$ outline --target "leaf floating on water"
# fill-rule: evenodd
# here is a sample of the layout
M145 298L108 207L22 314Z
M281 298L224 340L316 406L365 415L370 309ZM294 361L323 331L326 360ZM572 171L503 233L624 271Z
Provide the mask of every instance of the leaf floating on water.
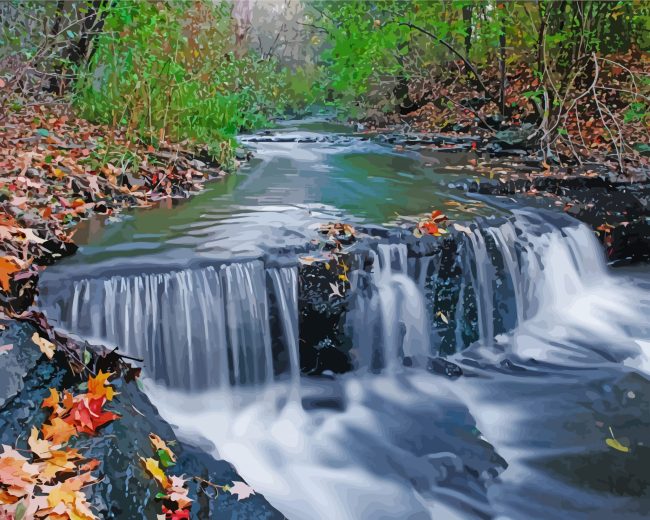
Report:
M450 323L449 322L447 316L441 311L440 311L436 313L436 316L441 318L440 319L446 324Z
M627 453L631 450L627 447L622 444L617 440L613 438L607 438L605 442L609 446L614 449L622 452Z
M616 439L612 429L610 425L609 429L608 427L611 437L606 439L606 444L616 450L626 453L630 451L629 447L625 446L622 444Z
M299 257L299 259L300 263L306 265L310 265L317 261L317 260L315 257L311 256L306 256L302 257Z
M39 336L36 332L32 336L32 340L47 357L48 359L52 359L53 356L56 349L56 346L48 340Z

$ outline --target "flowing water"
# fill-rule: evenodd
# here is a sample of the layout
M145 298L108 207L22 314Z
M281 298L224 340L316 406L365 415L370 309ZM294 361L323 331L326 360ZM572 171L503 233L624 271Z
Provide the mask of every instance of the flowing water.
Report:
M300 279L297 255L312 248L317 223L340 219L370 226L391 226L397 218L431 211L459 194L446 188L450 181L468 173L457 169L469 157L428 151L397 153L388 146L343 133L339 127L318 133L287 128L276 134L249 139L257 158L240 173L177 208L136 212L123 222L96 229L80 253L43 273L41 306L61 328L111 345L143 361L148 395L182 437L233 463L241 475L290 519L645 518L650 510L650 322L650 277L645 270L611 272L592 231L565 216L524 209L482 209L498 218L479 218L454 230L456 276L450 293L449 268L439 254L417 256L403 243L382 239L371 243L367 269L352 270L346 329L356 370L338 376L300 377ZM449 350L445 337L454 343L448 359L463 368L464 376L453 380L426 370L431 358ZM613 436L630 449L618 452L605 443ZM443 320L439 314L443 294L450 294Z

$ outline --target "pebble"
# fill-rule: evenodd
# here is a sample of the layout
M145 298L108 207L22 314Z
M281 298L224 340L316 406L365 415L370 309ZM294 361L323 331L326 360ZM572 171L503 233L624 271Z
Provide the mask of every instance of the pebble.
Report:
M636 397L634 392L632 391L628 391L627 394L626 394L629 399L634 399Z

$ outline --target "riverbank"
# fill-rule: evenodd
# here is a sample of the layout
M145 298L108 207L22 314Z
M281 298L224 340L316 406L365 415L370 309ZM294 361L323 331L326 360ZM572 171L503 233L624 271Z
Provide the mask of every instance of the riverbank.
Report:
M229 143L223 142L221 161L215 161L205 148L187 143L158 142L155 146L136 140L123 128L114 129L94 124L75 116L70 106L64 103L30 106L9 113L0 123L0 223L0 306L10 313L20 313L32 303L39 270L76 251L74 240L74 226L83 219L99 215L112 219L125 209L152 207L163 202L187 198L199 192L207 181L225 176L227 167L232 165Z
M35 447L27 438L31 427L47 436L53 429L48 422L67 431L64 437L54 432L58 457L78 457L78 453L91 462L77 469L83 473L87 495L81 494L69 472L76 467L67 461L59 471L26 475L29 491L14 491L0 477L0 513L42 515L59 499L50 498L52 489L71 488L77 495L60 514L87 520L97 517L154 517L161 514L169 519L196 518L283 518L263 497L247 487L231 465L177 439L172 427L162 419L142 390L138 379L140 370L132 367L133 360L105 347L87 343L53 330L43 315L28 310L37 292L38 277L42 270L78 250L74 242L75 226L84 219L102 217L110 222L126 209L154 207L198 194L207 181L226 176L226 170L203 150L185 143L158 142L156 147L131 141L124 130L112 130L75 117L66 105L56 105L47 109L33 108L12 113L0 123L0 231L3 235L0 250L0 442L28 454ZM103 373L110 373L109 411L85 419L74 410L60 423L42 413L49 395L73 395L89 387L89 381ZM152 445L152 435L173 448L171 454L156 461L161 456ZM163 484L168 481L165 474L181 476L170 493ZM46 452L35 452L34 469L50 458ZM0 456L5 462L15 460L6 448Z

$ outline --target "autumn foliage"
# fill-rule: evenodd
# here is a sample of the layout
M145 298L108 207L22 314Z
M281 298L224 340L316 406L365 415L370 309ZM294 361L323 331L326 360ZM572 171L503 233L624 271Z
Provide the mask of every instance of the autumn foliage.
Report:
M28 441L29 450L19 450L3 444L0 456L0 518L33 518L53 520L91 520L97 518L89 505L84 489L96 482L97 478L92 473L100 464L96 459L87 459L76 449L68 445L71 438L82 434L95 435L100 427L118 418L117 414L103 408L117 394L107 380L111 375L100 370L96 376L91 376L87 382L88 392L74 395L65 389L62 393L51 387L49 397L44 399L41 406L51 412L40 430L33 426Z

